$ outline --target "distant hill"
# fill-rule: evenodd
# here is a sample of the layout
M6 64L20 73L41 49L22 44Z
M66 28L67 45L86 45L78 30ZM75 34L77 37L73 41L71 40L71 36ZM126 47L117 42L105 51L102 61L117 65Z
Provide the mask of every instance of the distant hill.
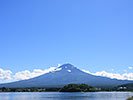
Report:
M91 87L93 86L89 86L86 84L69 84L60 89L60 92L95 92L95 88Z
M129 84L124 84L118 86L121 87L133 88L133 83L127 83Z
M117 89L120 90L133 91L133 83L127 83L129 84L124 84L117 86Z
M111 79L106 77L96 76L86 73L77 68L70 64L65 64L61 66L56 68L54 71L47 73L37 77L25 80L23 80L15 82L8 83L4 84L0 84L0 87L7 87L11 88L18 87L62 87L69 84L88 84L90 86L96 86L94 87L103 86L116 86L129 83L133 83L133 81L123 80Z

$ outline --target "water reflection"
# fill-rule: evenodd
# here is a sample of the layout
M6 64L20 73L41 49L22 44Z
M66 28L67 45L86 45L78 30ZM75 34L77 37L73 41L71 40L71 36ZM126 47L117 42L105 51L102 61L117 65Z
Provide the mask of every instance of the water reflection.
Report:
M31 92L25 93L27 92L23 93L25 92L21 93L20 92L18 93L0 93L0 100L124 100L129 97L132 96L133 96L133 93L129 92L95 92L79 93L78 92L76 93L77 92L71 93L51 92L35 92L29 93Z

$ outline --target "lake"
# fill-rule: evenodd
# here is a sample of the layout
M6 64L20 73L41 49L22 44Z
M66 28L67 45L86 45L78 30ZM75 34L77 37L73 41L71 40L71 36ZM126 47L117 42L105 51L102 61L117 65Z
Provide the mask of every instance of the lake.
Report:
M69 92L65 93L59 92L11 92L7 93L0 93L0 100L124 100L129 97L133 96L133 91L132 93L130 92L88 92L82 93L78 92L80 93L76 92L71 93Z

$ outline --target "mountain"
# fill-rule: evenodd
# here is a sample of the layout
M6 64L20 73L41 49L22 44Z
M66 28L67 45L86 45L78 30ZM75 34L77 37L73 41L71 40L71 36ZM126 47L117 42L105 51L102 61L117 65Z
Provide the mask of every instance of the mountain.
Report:
M55 70L50 72L37 77L25 80L18 81L16 82L7 83L3 84L0 84L0 87L8 87L12 88L17 87L61 87L65 85L73 83L77 84L81 84L82 83L87 84L91 86L115 86L128 83L133 83L133 81L123 80L112 79L104 77L99 76L95 76L84 72L70 64L65 64L61 66L56 68Z

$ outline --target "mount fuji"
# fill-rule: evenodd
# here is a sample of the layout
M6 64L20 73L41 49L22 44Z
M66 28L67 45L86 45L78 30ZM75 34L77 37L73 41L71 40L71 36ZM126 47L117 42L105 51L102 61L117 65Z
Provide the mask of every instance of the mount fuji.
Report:
M22 87L20 88L27 87L61 87L65 85L73 83L78 84L88 84L88 85L97 87L102 86L115 86L128 83L133 83L133 81L125 80L112 79L110 78L99 76L92 75L88 73L84 72L76 67L72 66L74 65L69 64L66 64L62 65L58 67L53 71L46 73L40 76L25 80L18 81L9 83L1 84L0 83L0 87L7 87L11 88Z

